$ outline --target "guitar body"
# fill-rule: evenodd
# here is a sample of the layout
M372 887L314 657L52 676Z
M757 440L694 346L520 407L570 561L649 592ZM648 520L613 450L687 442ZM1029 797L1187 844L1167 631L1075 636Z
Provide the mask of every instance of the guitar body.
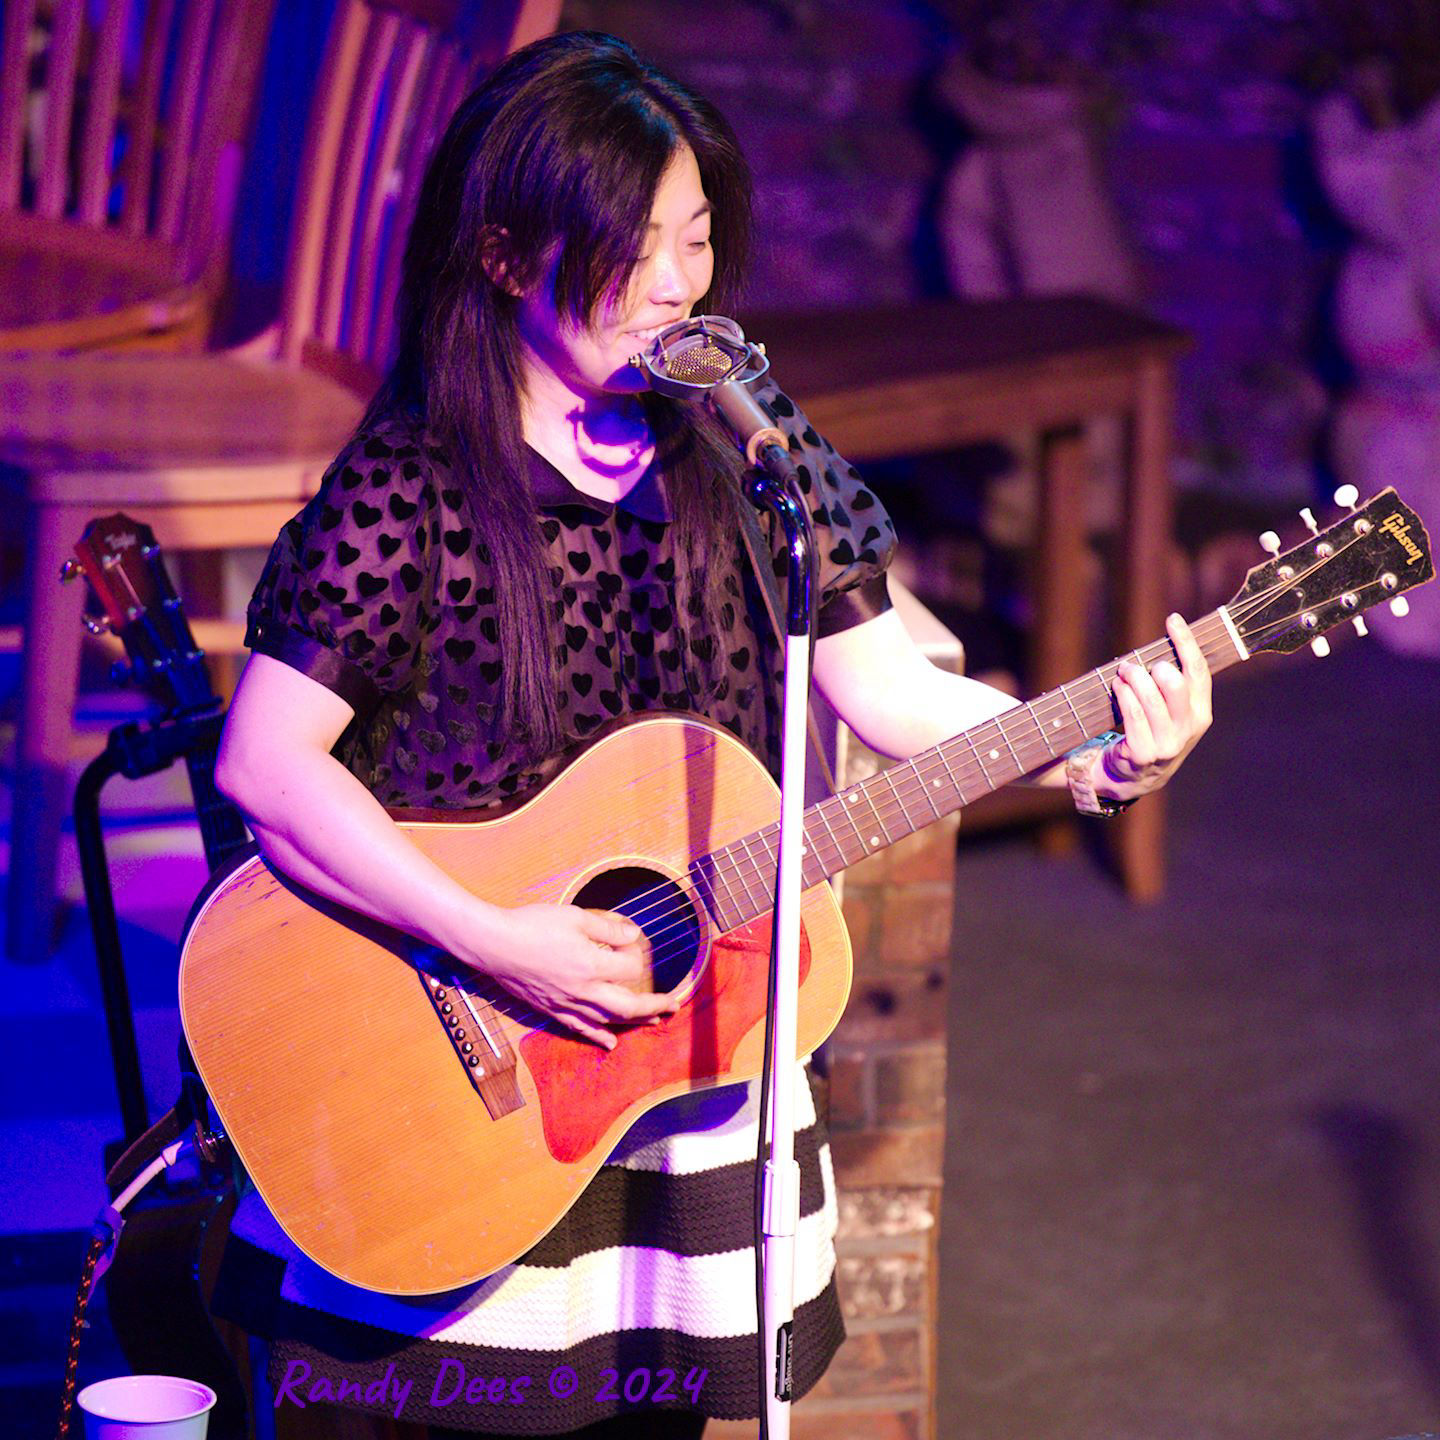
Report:
M663 715L629 723L599 741L521 808L487 821L437 811L399 821L416 845L472 892L503 907L550 901L626 911L649 933L656 956L656 988L682 989L683 1006L658 1024L621 1031L611 1052L539 1023L502 990L470 976L461 995L446 956L317 898L251 857L208 887L197 902L183 941L179 1002L186 1037L224 1129L281 1227L309 1257L347 1282L395 1294L431 1294L478 1280L522 1254L563 1216L628 1127L647 1110L678 1094L758 1076L762 1065L769 920L721 931L691 880L694 862L776 820L779 792L761 763L731 734L695 718ZM851 972L849 941L832 891L820 883L803 896L799 1055L812 1050L834 1029L848 997ZM752 914L765 907L758 868L716 878L716 895L750 894Z
M397 817L420 847L472 892L497 904L570 903L629 914L651 938L654 988L678 991L684 1004L661 1023L622 1031L610 1052L540 1023L509 995L416 943L302 891L251 857L202 893L182 944L181 1019L199 1071L234 1147L284 1230L316 1263L353 1284L399 1294L432 1294L480 1279L523 1253L561 1218L627 1128L648 1109L680 1093L757 1076L762 1066L768 926L779 796L765 768L729 733L693 717L659 716L636 720L599 740L530 802L485 822L445 812ZM1113 725L1117 659L855 784L806 811L798 1053L810 1052L834 1029L849 994L851 951L827 877L1057 757ZM1252 569L1231 601L1191 627L1213 672L1264 651L1291 653L1384 600L1398 615L1404 592L1434 577L1422 521L1387 488L1321 533L1303 511L1314 537ZM1168 637L1126 656L1147 666L1179 658Z

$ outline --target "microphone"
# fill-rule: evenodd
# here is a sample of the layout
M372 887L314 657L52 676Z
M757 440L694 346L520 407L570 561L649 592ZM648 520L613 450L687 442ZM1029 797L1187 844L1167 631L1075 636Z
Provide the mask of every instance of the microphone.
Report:
M726 316L708 315L677 321L663 328L645 350L630 358L629 363L644 372L652 389L673 399L707 401L728 424L750 464L762 466L783 482L793 474L786 438L753 397L750 389L770 370L763 348L746 340L740 326Z

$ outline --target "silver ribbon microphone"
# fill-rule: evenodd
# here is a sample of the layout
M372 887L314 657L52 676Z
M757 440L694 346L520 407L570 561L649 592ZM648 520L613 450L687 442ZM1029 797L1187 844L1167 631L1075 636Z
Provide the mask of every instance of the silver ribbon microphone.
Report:
M789 461L786 439L753 397L752 388L768 371L770 365L762 347L746 340L739 324L724 316L708 315L677 321L663 328L646 349L631 358L629 363L646 373L650 388L673 399L708 401L729 425L749 463L773 468L774 460ZM769 446L778 446L781 455L766 454Z

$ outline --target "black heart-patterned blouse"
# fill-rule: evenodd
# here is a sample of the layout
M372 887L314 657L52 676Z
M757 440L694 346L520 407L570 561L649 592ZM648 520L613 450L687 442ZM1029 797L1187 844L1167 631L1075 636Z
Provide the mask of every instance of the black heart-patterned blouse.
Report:
M497 723L502 648L487 557L465 524L461 485L441 449L401 416L358 433L328 470L316 495L278 536L249 607L247 645L297 668L339 694L357 713L334 753L385 805L484 808L532 792L602 725L622 716L660 710L699 712L729 729L779 773L781 652L737 532L731 552L707 562L727 565L723 675L709 686L679 636L665 478L652 470L616 505L581 494L539 454L529 451L535 513L554 586L558 678L555 705L567 746L538 766ZM783 394L771 388L764 397L786 434L816 529L820 635L838 632L888 609L884 572L894 549L894 529L879 502Z

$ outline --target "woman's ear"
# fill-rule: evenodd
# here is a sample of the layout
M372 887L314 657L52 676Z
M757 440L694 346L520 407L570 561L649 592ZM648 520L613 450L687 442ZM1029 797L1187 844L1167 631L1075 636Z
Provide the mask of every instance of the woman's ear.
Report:
M503 226L484 226L481 232L480 247L480 262L488 280L513 298L521 298L524 292L511 273L511 266L508 254L509 242L509 233Z

